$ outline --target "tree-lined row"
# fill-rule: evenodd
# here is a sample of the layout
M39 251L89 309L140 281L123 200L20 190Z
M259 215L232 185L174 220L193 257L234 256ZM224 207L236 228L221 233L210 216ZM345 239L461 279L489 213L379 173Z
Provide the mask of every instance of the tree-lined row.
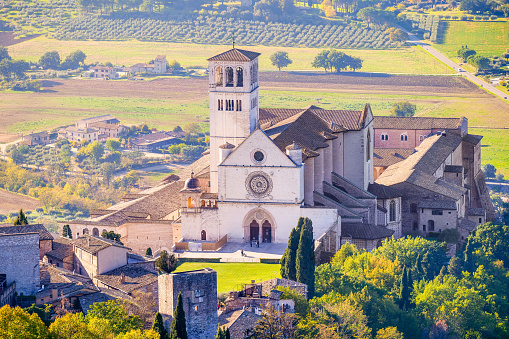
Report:
M370 29L340 25L305 25L274 23L269 23L258 21L238 20L200 16L195 20L180 21L170 20L166 21L147 19L110 19L93 16L86 16L66 21L54 34L55 38L67 40L84 40L88 39L101 40L112 40L135 39L157 41L206 43L207 44L222 44L227 43L233 34L237 42L244 45L257 45L278 46L350 48L387 48L399 46L399 42L391 42L389 34L381 29Z

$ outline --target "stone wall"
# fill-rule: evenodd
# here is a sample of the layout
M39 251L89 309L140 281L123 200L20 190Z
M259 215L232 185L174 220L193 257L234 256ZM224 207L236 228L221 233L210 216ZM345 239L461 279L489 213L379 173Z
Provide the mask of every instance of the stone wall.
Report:
M159 312L165 317L172 317L176 307L179 293L182 293L183 305L185 314L188 337L195 339L209 339L214 337L217 331L218 322L217 311L217 273L209 268L201 270L191 271L159 275L158 280Z
M33 295L40 286L39 253L39 233L28 233L24 234L0 235L0 274L6 274L7 278L7 286L16 281L16 290L18 294L29 295Z

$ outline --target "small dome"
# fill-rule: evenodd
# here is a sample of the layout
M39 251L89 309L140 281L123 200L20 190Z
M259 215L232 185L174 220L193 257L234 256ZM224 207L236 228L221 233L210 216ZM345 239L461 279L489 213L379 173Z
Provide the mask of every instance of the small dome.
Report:
M234 145L227 142L226 143L219 146L220 149L232 149L236 147Z
M195 189L199 188L199 180L196 178L194 178L194 172L192 172L191 175L191 177L185 181L185 185L184 189Z
M295 150L301 150L301 149L295 142L295 140L293 143L286 147L286 150L290 150L288 151Z

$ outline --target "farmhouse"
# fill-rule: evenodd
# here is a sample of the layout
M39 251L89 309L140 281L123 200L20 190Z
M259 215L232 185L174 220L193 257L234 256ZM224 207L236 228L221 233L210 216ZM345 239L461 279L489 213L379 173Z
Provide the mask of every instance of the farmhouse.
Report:
M129 144L129 148L135 150L147 152L153 151L157 149L163 149L168 147L168 146L182 142L181 138L185 134L182 132L167 132L162 131L158 132L142 135L138 137L130 139Z
M97 65L98 66L91 66L89 70L91 71L91 77L96 78L101 78L106 79L104 78L114 79L118 78L118 75L115 68L113 67Z
M77 121L74 126L69 126L58 131L58 139L66 139L70 141L82 142L84 140L89 142L100 141L105 141L109 138L117 138L126 127L119 125L120 121L111 115L104 115L102 116L83 119Z
M148 73L163 74L167 72L167 65L166 56L164 55L158 55L154 60L153 64L151 63L147 64L143 63L139 63L134 65L130 67L130 72L133 73Z
M47 131L44 131L40 132L32 133L22 136L22 142L27 145L29 146L42 145L46 145L50 143L50 137L48 132Z

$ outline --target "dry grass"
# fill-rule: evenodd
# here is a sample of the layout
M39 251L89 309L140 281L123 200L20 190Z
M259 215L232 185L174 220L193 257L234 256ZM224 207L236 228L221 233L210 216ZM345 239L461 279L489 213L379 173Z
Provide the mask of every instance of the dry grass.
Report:
M39 201L33 198L26 196L6 191L7 190L0 189L0 214L7 214L11 212L17 212L21 209L26 210L33 210L40 206Z

